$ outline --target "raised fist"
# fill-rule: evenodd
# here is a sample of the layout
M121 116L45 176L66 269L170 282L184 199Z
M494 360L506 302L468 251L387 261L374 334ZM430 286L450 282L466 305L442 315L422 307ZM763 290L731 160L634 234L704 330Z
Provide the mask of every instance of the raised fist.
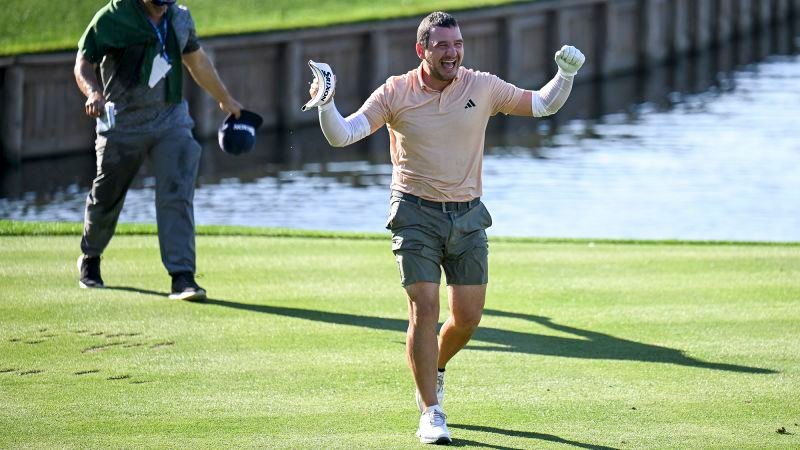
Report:
M585 56L575 47L567 45L564 45L560 50L555 53L555 61L563 74L567 75L575 75L585 62Z

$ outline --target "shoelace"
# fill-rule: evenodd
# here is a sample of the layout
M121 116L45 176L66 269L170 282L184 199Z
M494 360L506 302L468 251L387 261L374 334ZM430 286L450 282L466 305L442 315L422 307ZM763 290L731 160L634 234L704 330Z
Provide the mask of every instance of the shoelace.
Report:
M439 410L435 409L429 413L430 421L431 426L439 426L445 423L446 418L446 414Z

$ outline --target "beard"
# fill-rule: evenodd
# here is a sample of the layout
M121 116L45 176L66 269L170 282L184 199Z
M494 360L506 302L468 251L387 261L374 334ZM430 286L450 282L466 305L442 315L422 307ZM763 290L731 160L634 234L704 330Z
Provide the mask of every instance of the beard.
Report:
M429 58L427 61L431 71L430 75L435 79L441 81L450 81L454 79L458 72L460 65L461 60L457 57L453 64L452 70L447 70L442 62L442 57L435 61Z

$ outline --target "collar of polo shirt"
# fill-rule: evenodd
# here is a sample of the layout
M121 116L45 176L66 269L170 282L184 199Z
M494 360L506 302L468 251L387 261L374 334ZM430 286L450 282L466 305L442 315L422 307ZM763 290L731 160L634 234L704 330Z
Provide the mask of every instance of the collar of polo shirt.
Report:
M417 79L419 83L423 90L433 92L441 92L443 91L436 90L427 85L423 80L422 75L423 69L423 65L421 62L416 72ZM450 86L458 81L460 77L462 70L465 70L463 66L460 66L457 71L456 75L450 83L446 87Z

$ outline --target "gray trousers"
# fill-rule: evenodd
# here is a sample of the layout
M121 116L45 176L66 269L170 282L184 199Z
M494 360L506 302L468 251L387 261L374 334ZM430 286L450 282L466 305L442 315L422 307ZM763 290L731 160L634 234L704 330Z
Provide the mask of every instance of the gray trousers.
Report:
M156 213L158 233L162 262L169 273L184 272L195 272L195 238L193 205L194 191L201 153L201 147L193 137L189 128L174 128L158 133L133 134L115 130L97 135L96 144L97 175L87 198L81 249L85 255L100 256L113 236L126 194L134 178L147 156L150 160L156 181Z

